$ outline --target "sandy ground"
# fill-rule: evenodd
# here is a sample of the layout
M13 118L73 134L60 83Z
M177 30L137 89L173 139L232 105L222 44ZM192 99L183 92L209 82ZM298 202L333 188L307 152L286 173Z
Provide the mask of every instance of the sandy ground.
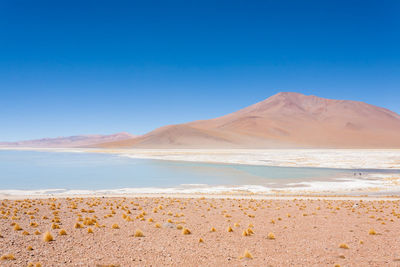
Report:
M69 198L47 199L1 200L0 213L0 256L5 256L0 262L0 266L26 266L30 263L40 262L44 266L102 266L106 265L121 266L336 266L400 266L400 199L323 198L240 199L216 198L139 197L125 198L121 197L109 198L99 198ZM54 240L47 242L43 240L43 235L46 231L50 232ZM144 237L135 237L135 231L140 229ZM60 229L64 229L67 235L59 235ZM241 258L247 249L248 258ZM80 224L82 228L75 228L76 223ZM185 229L189 230L191 234L184 234Z

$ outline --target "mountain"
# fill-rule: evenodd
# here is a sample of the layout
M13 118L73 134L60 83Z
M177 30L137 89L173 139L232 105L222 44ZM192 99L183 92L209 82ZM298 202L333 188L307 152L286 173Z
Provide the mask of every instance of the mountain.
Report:
M309 96L298 93L283 92L275 95L263 101L238 111L215 119L196 121L183 124L164 126L144 135L134 138L100 144L95 146L109 148L301 148L400 148L400 116L389 110L361 102L344 100L334 100L322 98L315 96Z
M100 143L112 142L125 140L134 138L135 136L128 133L123 132L110 135L82 135L66 137L50 138L46 138L34 140L21 141L17 142L6 142L0 143L0 146L7 147L31 147L54 148L60 148L83 147L88 147Z

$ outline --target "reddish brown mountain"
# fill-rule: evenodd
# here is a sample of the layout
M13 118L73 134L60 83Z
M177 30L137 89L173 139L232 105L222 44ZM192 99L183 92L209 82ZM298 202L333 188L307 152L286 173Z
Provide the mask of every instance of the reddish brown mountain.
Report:
M318 148L400 148L400 116L389 110L361 102L342 100L333 100L296 93L280 93L263 101L233 113L214 119L162 127L142 136L121 141L105 143L98 147L137 148L293 148L297 147Z

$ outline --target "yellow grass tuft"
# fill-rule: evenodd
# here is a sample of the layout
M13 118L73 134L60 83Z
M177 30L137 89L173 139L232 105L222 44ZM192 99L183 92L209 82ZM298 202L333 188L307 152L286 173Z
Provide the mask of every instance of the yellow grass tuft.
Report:
M13 228L15 230L13 231L18 231L22 230L22 229L19 224L16 223Z
M191 231L189 229L185 228L182 230L182 234L187 235L191 234Z
M204 240L201 238L199 238L199 243L204 243Z
M2 256L1 255L0 260L15 260L16 259L13 254L7 254Z
M231 228L230 225L227 229L228 232L233 232L232 226Z
M92 228L88 228L87 232L89 233L93 233L93 232Z
M175 227L179 230L182 230L183 228L183 226L182 225L178 225Z
M369 231L369 235L376 235L377 234L375 230L374 229L370 229Z
M267 238L273 240L275 239L275 235L271 232L269 234L268 232Z
M78 229L83 227L82 226L80 223L79 223L75 223L74 228Z
M240 259L245 259L243 258L248 259L253 259L253 257L251 253L246 249L243 255L243 256L240 257Z
M349 246L347 244L343 243L342 242L339 246L339 248L345 249L349 249Z
M32 263L28 263L27 267L42 267L41 263L39 262L35 263L37 264Z
M114 229L119 229L120 228L118 224L113 224L112 227Z
M37 230L33 233L36 235L40 235L41 233L41 232Z
M146 221L151 222L155 221L151 218L150 218Z
M247 231L249 234L254 234L254 231L250 228L248 228Z
M240 224L239 223L235 223L234 226L236 227L240 227Z
M24 232L23 230L22 235L29 235L29 232L25 231Z
M210 230L212 232L216 232L216 230L213 226Z
M67 234L66 230L62 229L59 231L59 235L67 235Z
M33 250L32 246L28 246L27 249L28 251L32 251Z
M50 232L46 231L48 232L44 233L43 237L43 241L48 242L55 240L53 238L53 237Z
M134 235L134 237L144 237L144 236L143 232L139 229L136 229Z
M157 228L161 228L161 224L160 223L156 223L155 226Z

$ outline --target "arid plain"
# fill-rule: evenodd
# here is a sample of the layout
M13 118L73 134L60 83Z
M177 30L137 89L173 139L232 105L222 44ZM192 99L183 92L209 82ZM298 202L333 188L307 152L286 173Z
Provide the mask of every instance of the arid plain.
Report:
M400 199L384 198L380 200L351 198L344 199L304 198L277 199L203 198L138 197L134 198L78 198L1 200L0 248L2 266L207 266L400 266L400 246L398 241L400 213Z

